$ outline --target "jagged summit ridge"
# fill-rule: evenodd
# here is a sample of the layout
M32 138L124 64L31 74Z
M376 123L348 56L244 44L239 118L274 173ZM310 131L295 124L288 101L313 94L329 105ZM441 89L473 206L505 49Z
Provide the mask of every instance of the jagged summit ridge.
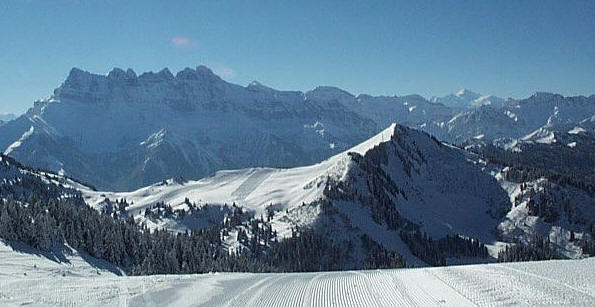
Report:
M78 82L86 82L94 80L96 81L105 79L114 80L123 80L136 79L142 81L151 81L158 80L165 81L174 79L183 80L199 80L201 77L207 79L220 79L212 70L205 66L201 65L194 69L189 67L185 68L174 75L170 70L166 67L157 72L150 71L137 75L133 69L129 68L125 70L116 66L105 75L98 74L83 70L77 67L73 67L70 71L63 85L69 85Z
M97 103L164 103L176 108L186 109L203 104L211 104L216 99L223 101L222 93L229 92L225 89L233 86L225 82L204 65L194 68L185 68L174 75L167 67L157 72L146 72L138 75L131 69L124 70L120 68L115 68L105 75L96 74L76 68L72 69L64 82L55 90L51 100L66 102Z
M138 74L131 69L114 68L109 73L98 75L74 67L64 82L51 96L38 102L25 114L19 118L3 124L0 131L0 151L11 149L10 153L25 163L59 172L63 171L72 176L88 181L101 188L133 189L179 175L194 179L210 175L219 170L262 166L271 167L294 167L324 160L365 140L393 122L423 130L443 140L458 144L481 135L486 142L502 137L519 138L550 122L565 123L579 121L593 115L593 98L548 96L502 102L495 96L482 96L470 102L474 107L461 109L430 101L419 95L389 96L354 95L337 87L322 86L307 92L277 90L255 82L245 86L226 82L204 65L173 73L168 69ZM150 147L138 145L161 131L168 131L156 146ZM477 96L463 90L459 96Z
M0 150L11 149L11 154L28 164L57 172L62 171L75 177L90 181L96 186L118 190L137 188L175 176L197 179L212 174L218 170L260 166L291 167L323 160L364 140L378 131L378 126L369 119L363 118L344 105L328 102L307 100L302 92L280 91L254 84L245 87L224 81L205 66L181 70L174 75L168 69L137 75L134 71L115 68L105 75L94 74L73 67L64 83L48 98L37 102L25 115L11 123L4 124L0 133ZM167 131L158 142L142 143L161 131Z
M195 68L186 67L175 74L171 73L170 69L166 67L156 73L152 71L147 72L137 75L133 69L129 68L125 70L121 68L117 67L112 68L106 75L103 75L90 72L74 66L70 71L64 83L66 84L70 84L77 81L108 79L117 80L129 79L152 80L156 77L161 77L162 80L180 79L181 80L196 80L200 77L207 77L220 79L211 69L203 65L200 65Z

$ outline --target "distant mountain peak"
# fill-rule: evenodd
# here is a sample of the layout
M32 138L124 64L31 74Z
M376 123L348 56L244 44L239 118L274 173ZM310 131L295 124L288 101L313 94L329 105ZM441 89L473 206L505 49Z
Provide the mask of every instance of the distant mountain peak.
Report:
M204 65L200 65L196 67L196 70L197 72L212 75L214 75L214 73L211 69Z
M448 107L462 109L478 107L486 105L490 105L494 107L499 107L503 105L504 99L491 95L483 95L468 89L461 89L456 92L452 94L442 97L433 97L429 100L434 103L440 103Z
M125 72L123 69L115 67L107 74L107 78L109 79L116 80L125 80L136 79L137 77L136 73L131 69L129 67Z
M461 98L474 99L481 97L481 95L475 92L468 89L459 89L454 95Z
M72 67L69 73L69 77L71 76L75 76L83 74L90 74L90 73L81 69L77 67Z
M215 74L212 70L207 67L203 65L199 65L194 69L188 67L184 69L176 74L175 78L179 80L208 80L212 81L221 80L220 77Z
M550 100L556 98L563 98L563 96L562 95L549 92L541 91L537 91L539 92L535 92L530 98L541 100Z
M266 92L270 93L275 91L276 90L263 84L257 81L252 81L245 87L249 90L253 91Z
M307 97L313 98L326 99L336 99L345 97L348 98L354 98L354 95L344 90L337 87L331 86L318 86L313 90L306 93Z
M73 67L70 71L64 83L65 84L70 84L75 83L82 80L91 78L92 74L89 72L76 67Z
M157 73L157 75L161 76L165 79L173 79L175 78L173 74L172 74L168 68L163 68L162 70Z
M261 87L263 86L260 82L256 81L253 81L249 83L248 87Z
M186 68L178 72L177 73L175 77L177 78L175 79L188 80L194 80L198 78L198 74L197 74L196 70L192 69L193 68L186 67Z

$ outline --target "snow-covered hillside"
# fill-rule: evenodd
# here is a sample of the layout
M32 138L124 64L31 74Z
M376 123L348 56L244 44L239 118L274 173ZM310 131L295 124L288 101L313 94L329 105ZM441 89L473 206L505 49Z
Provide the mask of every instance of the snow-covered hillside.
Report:
M361 144L314 165L294 168L253 168L218 172L213 176L196 181L174 178L131 192L116 192L94 191L81 187L85 200L99 211L119 200L126 200L128 213L134 215L138 223L145 223L152 228L165 228L176 231L202 228L225 220L227 207L234 205L246 209L256 217L272 214L271 224L280 237L289 237L296 226L312 228L331 237L352 238L365 234L375 241L405 256L409 264L426 265L410 249L400 236L402 231L417 230L426 233L433 239L443 238L447 235L459 235L477 239L488 246L491 256L495 257L504 245L501 241L514 242L518 240L529 243L536 235L550 240L561 254L568 257L579 257L584 254L581 248L581 238L588 238L589 224L595 218L579 212L590 212L594 199L585 191L569 185L552 183L544 179L519 181L508 175L507 170L485 164L481 157L442 143L423 132L393 124L382 132ZM210 209L193 218L158 217L147 212L157 210L159 203L170 205L173 210L189 210L191 205ZM530 206L541 199L555 200L558 219L542 220ZM228 246L234 248L238 243L233 234L229 239ZM570 231L576 232L576 241L570 241ZM521 204L519 198L523 193L528 196ZM573 204L569 207L560 205L560 201ZM470 260L450 259L448 263ZM545 194L534 199L537 194Z
M266 207L272 204L279 206L279 210L285 210L306 203L310 203L323 196L324 182L328 176L341 178L346 174L350 158L347 152L354 152L364 154L369 150L382 142L389 141L394 133L396 125L394 124L370 139L346 151L314 165L294 168L254 168L219 171L213 176L196 181L189 181L178 178L171 179L131 192L112 192L84 190L85 198L90 205L97 207L106 199L124 199L134 203L128 210L138 212L159 201L176 206L184 205L186 197L192 202L200 204L229 204L236 203L260 214L264 213Z
M536 235L549 239L562 254L569 257L581 257L582 240L589 237L589 223L595 218L579 212L589 212L594 199L580 190L563 184L553 191L551 182L545 185L539 182L503 180L507 175L497 168L493 171L482 162L481 157L442 143L422 132L394 124L365 142L319 163L298 168L253 168L218 172L212 176L194 182L177 177L131 192L107 192L97 191L60 175L31 170L6 157L3 174L5 191L16 193L29 186L37 187L36 179L48 185L47 196L60 198L83 195L86 202L98 210L110 212L123 206L128 214L153 229L164 228L174 231L194 230L213 227L229 220L233 211L232 206L244 208L254 219L264 215L280 239L291 237L295 228L309 228L330 238L358 242L362 235L403 256L409 265L439 264L443 260L430 258L418 251L409 234L424 233L434 240L442 240L448 235L475 239L487 245L492 258L469 257L441 252L448 264L492 261L505 245L500 242L528 241ZM539 214L544 215L535 194L572 203L571 212L558 205L556 213L567 212L556 220L541 220ZM245 226L234 226L224 232L224 245L232 251L242 247L239 232L246 230ZM357 243L351 264L345 263L345 268L359 267L368 248ZM581 137L584 129L575 127L567 134L571 137ZM158 214L164 205L171 206L169 215ZM517 200L523 193L527 195L520 207ZM569 238L572 230L576 241ZM193 213L183 215L177 211Z
M579 144L585 147L577 150L590 150L589 145L595 141L595 116L591 116L579 121L570 120L566 121L561 120L557 116L548 119L546 124L528 134L516 139L512 139L504 138L496 140L494 143L508 150L517 152L522 151L525 146L532 144L551 144L564 145L575 149Z
M31 195L40 193L49 200L54 199L66 199L76 197L81 195L80 189L89 190L92 189L79 183L69 178L49 172L34 169L27 167L10 157L0 154L0 197L4 198L9 196L15 199L25 199Z
M118 277L99 262L74 253L57 262L24 250L16 251L0 242L0 305L69 306L103 306L107 305L140 306L166 305L171 306L347 306L479 306L510 305L533 306L539 305L590 306L595 305L595 258L575 260L460 266L436 268L335 272L277 274L218 273L199 275L162 275L138 277Z
M486 243L497 243L493 233L501 217L510 207L508 196L492 176L481 171L464 151L443 144L423 132L393 124L382 132L357 146L317 164L289 169L256 168L219 172L214 176L195 181L172 179L131 192L120 193L83 190L85 200L99 210L114 201L125 199L129 205L126 210L136 216L137 221L152 227L164 227L173 230L185 230L187 223L169 219L156 219L146 213L160 202L171 205L173 209L188 210L189 204L222 206L235 204L251 211L258 217L272 210L274 214L271 224L281 237L288 237L294 227L307 227L331 235L350 238L365 234L375 241L404 255L410 264L425 265L409 249L399 237L399 231L419 229L437 240L451 234L474 238ZM194 222L193 227L201 227Z
M509 195L512 206L506 217L498 227L503 237L528 242L536 237L545 238L554 245L557 251L568 257L576 257L582 254L594 254L595 220L594 210L595 206L595 139L592 133L578 126L570 125L565 128L557 127L542 128L528 137L503 146L509 150L488 146L480 153L484 160L491 161L485 170L492 172Z
M548 239L555 247L557 251L566 257L575 258L583 254L581 247L582 240L591 237L591 231L590 227L595 219L593 208L595 204L595 198L584 191L569 185L559 185L544 177L533 180L528 180L520 184L502 179L502 184L510 193L513 206L506 216L498 226L499 231L505 240L522 242L527 244L537 236ZM507 175L497 174L501 178Z

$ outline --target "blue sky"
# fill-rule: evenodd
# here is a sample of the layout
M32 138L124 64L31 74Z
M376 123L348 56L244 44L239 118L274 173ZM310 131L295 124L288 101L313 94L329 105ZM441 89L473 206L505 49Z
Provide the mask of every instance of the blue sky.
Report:
M443 95L465 88L506 97L525 97L536 91L552 91L568 95L595 94L595 1L265 1L190 1L0 0L0 113L25 111L35 99L46 97L63 81L71 67L75 66L95 73L106 73L113 67L132 68L138 73L168 67L175 72L187 66L207 65L231 83L246 84L253 80L278 89L308 90L320 85L335 85L356 94L362 93L391 95L420 94L424 96Z

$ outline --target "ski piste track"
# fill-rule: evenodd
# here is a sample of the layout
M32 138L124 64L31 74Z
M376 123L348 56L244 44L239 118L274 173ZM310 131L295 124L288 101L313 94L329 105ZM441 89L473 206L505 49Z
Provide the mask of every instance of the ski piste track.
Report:
M30 271L31 262L8 260L0 265L0 306L24 305L43 306L268 306L538 306L595 306L595 258L581 260L569 260L500 264L488 264L432 268L307 273L256 274L246 273L215 273L199 275L165 275L134 277L117 277L106 271L96 271L83 262L72 261L67 265L46 265L42 263ZM23 271L30 272L24 276Z
M254 172L235 190L231 194L234 200L239 201L244 201L248 195L252 192L269 177L272 173L277 170L271 169L265 169L260 172Z

